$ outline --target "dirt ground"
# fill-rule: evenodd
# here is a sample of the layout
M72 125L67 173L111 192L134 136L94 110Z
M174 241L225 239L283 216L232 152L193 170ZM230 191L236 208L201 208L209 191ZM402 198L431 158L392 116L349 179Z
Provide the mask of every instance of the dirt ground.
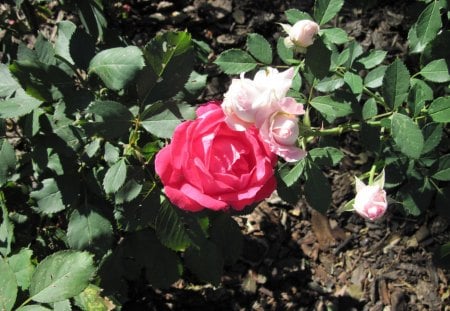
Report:
M283 202L275 196L261 204L249 215L236 218L246 236L244 251L237 264L228 267L219 287L195 285L188 275L169 290L163 291L149 289L146 293L136 293L136 301L123 307L127 310L372 310L450 310L449 272L432 265L432 253L435 247L450 240L449 222L431 211L417 218L408 217L392 208L381 221L368 222L353 213L337 214L337 209L353 197L353 176L366 169L370 162L358 146L356 134L349 134L339 138L339 143L346 156L339 166L326 172L333 189L333 203L326 217L311 210L302 199L295 206ZM213 51L210 56L211 61L223 50L234 47L244 47L247 33L260 33L273 42L281 35L281 28L275 23L285 21L283 12L291 7L312 13L313 0L277 0L271 1L249 0L186 0L178 1L137 1L131 4L130 18L134 21L118 21L115 26L137 45L144 44L157 31L164 29L188 29L194 38L208 43ZM406 39L409 28L417 17L417 1L356 1L347 1L339 16L333 23L343 28L366 49L375 48L388 51L387 62L398 56L404 58L407 50ZM197 70L210 76L207 87L199 100L220 99L231 79L220 73L214 65L202 64ZM408 65L414 66L414 60L406 58Z

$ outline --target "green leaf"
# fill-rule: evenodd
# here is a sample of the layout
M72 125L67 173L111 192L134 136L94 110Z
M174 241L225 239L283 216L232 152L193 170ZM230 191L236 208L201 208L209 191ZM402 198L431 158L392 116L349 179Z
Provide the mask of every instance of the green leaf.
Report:
M331 123L338 117L343 117L349 115L353 112L350 104L346 102L339 101L340 99L335 99L328 95L326 96L322 96L316 97L311 100L311 105L322 114L327 121Z
M127 86L136 76L139 70L143 68L145 64L142 52L137 46L129 46L127 47L121 47L104 50L97 54L90 62L88 73L98 75L108 88L118 91Z
M39 34L36 40L35 45L35 51L39 61L44 64L49 65L55 65L56 63L55 54L52 43L49 42L46 38L41 35L43 34Z
M327 179L316 165L309 160L305 171L306 175L306 179L304 187L305 197L309 205L316 210L321 213L325 213L328 209L331 204L331 188L329 183Z
M52 309L47 308L41 305L26 305L24 306L19 308L15 311L52 311Z
M106 142L105 145L104 158L106 162L110 165L112 165L118 161L120 156L120 152L119 148L115 146L108 142Z
M363 49L361 45L355 40L351 41L350 41L348 45L344 51L343 52L343 53L348 50L348 58L345 64L345 65L347 68L351 68L354 62L357 58L363 54Z
M439 83L446 82L450 81L450 77L449 70L447 64L447 62L443 59L439 59L431 62L421 69L420 73L425 79L430 81Z
M414 159L418 159L421 155L424 143L424 139L421 131L415 122L407 116L399 113L394 113L392 116L391 130L393 138L397 146L403 154L409 157Z
M353 93L356 94L361 94L363 90L363 82L362 78L358 75L348 71L344 74L344 80L350 88Z
M438 180L445 181L450 181L450 154L446 154L438 159L437 166L433 168L432 175L433 178Z
M383 95L388 106L393 110L394 110L401 106L407 96L409 88L410 82L410 76L407 68L400 59L396 59L394 62L387 67L385 75L383 79Z
M235 220L232 219L229 214L221 213L216 217L212 220L210 231L210 237L212 242L216 244L221 251L221 252L226 264L232 264L236 262L239 258L241 254L243 246L243 236L241 231Z
M6 139L0 139L0 160L1 158L0 165L0 186L1 186L7 182L11 174L15 171L16 161L16 155L14 149L9 143Z
M70 53L70 43L71 39L77 28L75 24L70 21L62 21L57 24L58 28L58 34L57 39L55 43L55 54L61 57L73 65L74 63Z
M428 109L428 113L435 123L436 122L441 123L445 123L450 122L450 97L446 96L448 97L440 97L434 100L430 105Z
M42 183L43 185L41 189L31 192L30 195L31 198L37 201L38 207L38 211L43 214L52 214L64 210L66 206L63 201L63 196L57 182L54 178L43 179Z
M127 173L127 166L124 158L122 158L112 166L108 170L105 175L103 182L103 188L107 194L115 193L122 187L125 182Z
M82 310L93 311L108 311L107 300L101 296L102 289L94 285L89 284L87 288L75 298L76 303Z
M247 35L247 49L250 54L258 60L265 64L272 64L272 49L268 41L264 37L256 33L252 33Z
M158 114L152 116L144 120L140 123L145 130L150 133L158 137L165 138L171 138L175 129L181 122L177 116L171 111L167 109Z
M442 138L443 130L443 125L438 123L428 123L423 127L422 131L424 138L424 144L422 152L422 154L425 154L434 150L439 144Z
M383 82L385 73L386 72L387 66L382 65L380 66L375 68L368 73L364 79L364 85L369 88L373 88L371 89L377 88L381 86Z
M341 44L347 43L349 40L347 33L347 32L340 28L330 28L326 29L319 30L323 35L325 37L325 41L328 41L334 44L340 45Z
M293 49L285 47L284 40L281 36L277 41L277 53L281 60L286 64L290 65L298 63L298 61L294 58L294 54Z
M421 42L425 44L429 42L435 38L442 25L439 9L440 9L439 1L434 1L429 4L425 10L420 14L416 23L416 34L418 38Z
M14 307L18 290L17 285L16 279L14 273L11 268L8 264L4 259L0 258L0 306L0 310L10 311Z
M292 168L292 164L287 163L279 168L279 173L281 178L285 184L289 187L296 183L300 177L303 173L305 166L305 160L299 160Z
M345 1L341 0L316 0L314 8L314 19L320 24L318 25L322 25L326 23L332 19L341 9Z
M315 89L321 92L326 93L332 92L340 88L345 84L344 79L336 75L334 75L330 77L325 77L325 78L321 80L316 84L314 86Z
M17 281L17 285L21 287L22 290L26 290L29 287L32 275L35 269L35 268L31 261L31 258L33 254L32 250L26 248L22 248L20 252L12 256L7 259L10 267L14 273Z
M115 195L115 203L118 204L122 204L126 202L130 202L136 198L137 198L139 194L140 194L143 187L143 185L139 183L134 179L130 179L123 185L125 186L121 187Z
M439 59L445 59L450 64L450 53L447 52L450 50L450 30L442 30L437 36L437 37L427 44L424 49L420 60L421 64L426 64L434 60Z
M103 39L103 30L107 28L107 22L105 17L103 13L103 5L101 1L95 0L89 0L87 1L78 1L75 3L78 10L78 14L83 25L87 32L91 35L96 39Z
M340 162L344 156L344 153L338 149L333 147L325 147L321 148L315 148L309 151L308 153L311 158L316 165L320 166L334 166L340 163Z
M450 269L450 242L447 243L437 247L434 252L433 255L433 262L435 266L441 267L445 269Z
M101 256L111 247L113 238L113 229L109 220L90 205L85 205L87 206L80 207L74 210L70 216L67 231L67 241L70 248L80 250L86 250Z
M385 58L387 54L387 52L386 51L376 50L372 50L366 55L364 55L356 59L357 63L359 63L366 69L371 69L382 63Z
M286 10L284 14L285 14L286 18L290 24L294 24L298 21L303 20L312 20L312 18L308 13L301 11L297 9L290 9Z
M32 97L25 93L22 89L17 89L15 97L6 99L4 100L0 100L0 118L14 118L23 116L31 112L42 104L42 102Z
M372 118L377 115L378 111L377 104L374 98L369 98L365 103L362 110L362 115L364 120L367 120Z
M67 300L64 300L56 302L53 303L53 307L54 311L72 311L72 308L71 303L69 299L65 299Z
M434 96L432 88L424 81L419 79L411 79L411 88L408 95L408 105L412 112L414 116L418 116L421 112L425 105L426 101L433 100Z
M257 67L257 63L254 58L250 56L247 52L237 49L230 49L221 53L214 62L225 74L238 74L243 72L247 72Z
M186 230L185 226L179 213L166 199L162 205L158 215L156 219L155 231L157 236L163 245L175 251L182 251L186 249L191 243L191 241Z
M314 41L313 45L309 46L306 53L305 59L305 64L306 66L316 78L321 79L328 75L330 69L331 61L331 52L324 43L320 37Z
M7 65L0 63L0 97L8 97L12 95L15 91L21 88L20 84L14 79L9 70Z
M70 251L59 251L47 257L39 263L32 277L29 291L31 300L42 303L50 303L59 301L73 297L82 292L87 286L95 271L92 255L86 252Z
M188 269L192 271L200 280L205 281L212 284L217 286L220 282L223 271L224 260L222 256L220 251L216 245L212 243L207 240L204 240L202 245L198 248L191 246L186 250L185 255L185 263Z
M111 101L95 101L88 107L87 112L95 115L95 119L94 122L85 123L85 127L88 131L92 131L91 135L95 134L99 134L107 138L115 138L120 137L128 132L131 125L131 121L133 120L133 116L128 108L117 102Z
M414 179L409 181L402 187L398 191L398 197L403 205L406 213L410 215L417 216L430 207L431 200L433 193L430 183L427 179L419 180Z
M0 205L2 217L2 221L0 224L0 255L7 256L11 251L11 245L14 239L14 225L10 219L8 211L6 205L6 203L3 192L0 191Z

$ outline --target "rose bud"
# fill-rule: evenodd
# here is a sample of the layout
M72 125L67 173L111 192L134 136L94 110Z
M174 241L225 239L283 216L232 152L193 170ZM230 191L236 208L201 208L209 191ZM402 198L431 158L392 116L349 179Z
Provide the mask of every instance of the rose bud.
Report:
M297 22L292 26L282 24L283 28L287 33L289 37L286 37L284 42L286 46L290 48L292 47L296 48L301 51L314 43L314 40L320 29L319 25L313 21L309 20L301 20Z
M363 217L371 220L375 220L383 216L387 209L388 204L387 202L386 193L383 189L384 185L384 170L379 179L371 185L365 185L362 181L355 177L356 181L356 196L354 200L354 208L357 213Z

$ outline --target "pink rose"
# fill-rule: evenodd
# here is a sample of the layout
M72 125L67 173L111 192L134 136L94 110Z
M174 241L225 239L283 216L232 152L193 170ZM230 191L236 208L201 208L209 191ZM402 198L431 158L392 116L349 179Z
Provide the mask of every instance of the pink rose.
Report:
M384 215L387 209L388 204L387 202L386 193L383 189L384 183L384 172L382 172L383 177L371 185L365 185L362 181L355 177L356 179L356 192L357 192L354 203L354 208L357 213L363 217L368 219L373 220L377 219Z
M286 161L291 162L297 161L306 156L306 152L303 150L297 147L297 141L299 134L298 119L296 115L304 114L303 105L299 104L292 98L285 98L278 102L277 103L277 107L274 107L272 114L267 118L257 119L256 126L259 128L261 137L269 146L270 150L285 159Z
M225 210L230 207L236 210L241 210L246 206L266 198L275 190L276 182L274 175L274 167L276 163L276 157L258 135L258 130L252 127L244 131L235 131L229 127L225 121L225 116L218 102L210 102L197 109L197 119L192 121L185 121L176 128L171 143L160 150L155 159L155 168L164 186L165 193L172 203L184 210L193 211L199 211L205 208L215 210Z
M244 78L244 74L241 74L240 79L233 79L228 91L224 95L224 100L222 104L222 108L226 116L225 120L230 127L239 131L243 131L254 124L258 114L260 117L269 117L273 107L279 100L283 99L291 86L294 73L293 67L283 72L278 72L278 70L270 67L257 72L253 80Z
M297 22L292 26L286 25L282 25L285 30L288 34L288 37L285 38L285 45L289 47L297 47L301 49L309 46L313 44L315 37L318 33L320 29L319 25L313 21L309 20L301 20Z

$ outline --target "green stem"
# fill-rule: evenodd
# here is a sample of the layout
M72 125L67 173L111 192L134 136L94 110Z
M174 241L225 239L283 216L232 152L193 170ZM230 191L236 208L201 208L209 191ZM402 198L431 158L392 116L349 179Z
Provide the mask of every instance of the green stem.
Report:
M368 185L372 185L372 182L373 184L376 168L376 164L373 164L370 171L369 172L369 178Z

